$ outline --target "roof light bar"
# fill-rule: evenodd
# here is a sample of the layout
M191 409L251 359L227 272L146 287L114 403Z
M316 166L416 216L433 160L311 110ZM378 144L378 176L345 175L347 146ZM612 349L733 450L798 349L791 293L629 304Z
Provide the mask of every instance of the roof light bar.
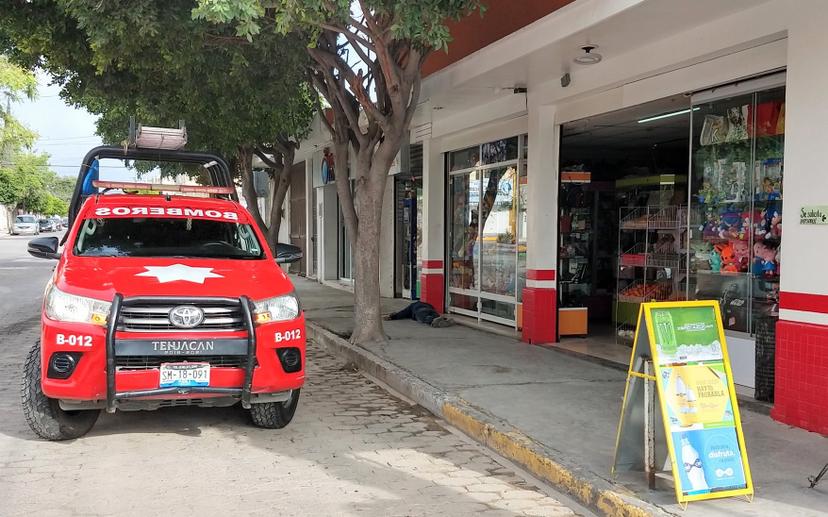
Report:
M217 186L181 185L177 185L150 183L124 182L110 181L96 181L92 182L94 187L108 189L120 189L125 190L129 189L136 190L147 190L161 192L203 193L212 194L231 194L235 191L233 187Z

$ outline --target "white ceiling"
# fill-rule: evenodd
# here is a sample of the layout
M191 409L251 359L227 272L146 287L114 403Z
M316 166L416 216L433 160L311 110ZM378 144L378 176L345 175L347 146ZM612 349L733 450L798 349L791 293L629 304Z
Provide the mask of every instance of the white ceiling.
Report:
M510 89L516 86L532 86L558 80L565 71L576 73L584 67L571 62L581 52L580 47L588 43L597 44L605 62L615 57L646 46L673 34L685 31L735 12L759 5L768 0L657 0L627 1L633 6L582 30L566 35L549 34L545 29L556 16L565 17L567 9L581 9L578 15L583 18L595 13L583 10L591 5L597 10L610 4L595 3L588 0L578 0L572 4L502 39L427 79L424 85L424 97L442 109L433 118L448 117L512 94ZM601 63L590 67L601 67Z
M689 138L689 113L642 123L637 121L651 117L671 113L690 108L689 97L677 96L614 112L571 122L563 125L561 145L571 148L614 149L637 149L659 145L673 145L679 144L685 146Z

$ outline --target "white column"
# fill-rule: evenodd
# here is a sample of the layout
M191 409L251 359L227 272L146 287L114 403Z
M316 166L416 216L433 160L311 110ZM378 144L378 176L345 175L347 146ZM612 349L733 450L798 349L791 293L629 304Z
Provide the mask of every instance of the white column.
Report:
M446 270L444 245L445 239L445 182L444 159L435 140L429 139L423 142L423 194L422 257L418 257L421 267L421 289L420 298L424 301L430 303L440 312L444 312L445 302L445 270Z
M558 163L559 134L555 116L555 107L533 105L530 96L528 150L527 237L527 258L526 287L523 292L522 317L522 339L533 344L543 344L557 341L557 299L555 278L557 257Z
M828 205L828 186L825 181L828 158L823 135L828 117L828 68L820 64L820 56L828 56L828 38L825 34L825 15L826 2L819 0L798 0L788 14L789 18L787 83L785 111L785 142L783 192L783 232L780 263L782 292L821 295L828 307L828 270L824 267L828 253L828 226L799 224L799 216L801 207L811 205ZM799 304L786 304L783 297L781 318L790 320L828 325L828 314L801 310L808 308Z
M559 137L559 130L555 118L556 106L529 107L529 124L527 226L527 270L555 270L557 266L558 240L557 236Z

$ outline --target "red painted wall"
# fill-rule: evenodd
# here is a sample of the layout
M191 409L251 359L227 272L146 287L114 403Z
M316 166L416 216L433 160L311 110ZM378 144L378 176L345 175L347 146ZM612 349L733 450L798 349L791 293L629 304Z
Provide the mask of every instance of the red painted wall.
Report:
M448 53L441 50L433 52L423 66L423 77L427 76L518 30L574 1L575 0L483 0L487 8L483 17L475 13L459 21L450 21L448 25L453 39L448 48Z
M828 327L787 321L778 321L777 328L774 407L771 414L776 420L822 434L828 434Z

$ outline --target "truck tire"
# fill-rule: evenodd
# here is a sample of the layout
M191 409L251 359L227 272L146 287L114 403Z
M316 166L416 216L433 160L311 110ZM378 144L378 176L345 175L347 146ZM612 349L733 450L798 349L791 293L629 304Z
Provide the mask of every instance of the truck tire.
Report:
M41 384L41 348L38 340L29 352L24 365L24 376L21 395L25 418L32 431L42 438L53 441L68 440L78 438L86 434L94 425L99 415L100 410L89 410L67 411L61 409L58 400L49 398L43 394Z
M288 401L252 404L249 411L253 424L257 427L272 429L281 429L288 425L291 421L298 405L300 390L297 389L292 391L291 397Z

